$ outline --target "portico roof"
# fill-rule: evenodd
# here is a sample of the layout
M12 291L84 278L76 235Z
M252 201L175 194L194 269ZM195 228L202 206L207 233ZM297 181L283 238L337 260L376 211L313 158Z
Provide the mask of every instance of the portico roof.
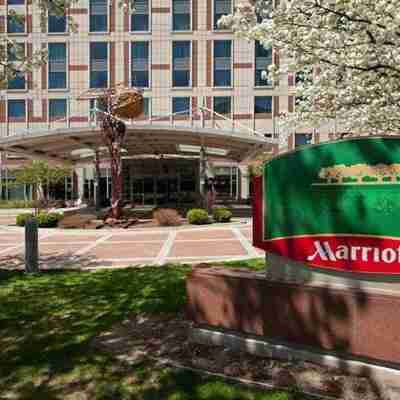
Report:
M196 148L203 146L207 149L215 149L212 157L220 157L238 161L242 161L261 151L273 151L274 144L262 135L233 130L179 126L157 125L153 124L127 124L127 134L124 146L124 155L130 156L151 155L157 154L162 155L172 155L193 156ZM75 128L67 127L50 130L37 130L11 136L0 138L0 151L14 152L31 158L52 160L64 162L78 162L88 158L95 149L103 148L102 136L99 127L85 127Z

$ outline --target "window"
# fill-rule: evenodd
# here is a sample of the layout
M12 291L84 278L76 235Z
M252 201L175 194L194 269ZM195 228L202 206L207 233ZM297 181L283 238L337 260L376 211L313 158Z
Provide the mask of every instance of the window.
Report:
M7 32L12 34L16 34L25 33L25 16L21 14L16 12L15 10L11 10L10 14L7 17Z
M25 53L25 43L17 43L13 46L8 46L7 56L7 60L11 65L12 63L14 68L17 68L20 59ZM18 71L14 79L8 80L8 90L23 90L26 88L26 84L25 73Z
M149 42L131 42L131 86L143 88L149 88Z
M131 15L131 31L138 32L142 31L146 32L149 31L149 0L135 0L134 7L134 11Z
M229 96L222 96L220 97L214 97L213 110L215 112L222 115L226 115L231 114L231 97Z
M214 28L215 30L220 29L218 26L218 22L220 18L224 15L231 14L232 10L232 0L214 0Z
M48 18L48 33L65 33L67 30L67 20L66 15L59 15L53 7L51 7L51 5L53 3L49 3Z
M23 5L25 4L25 0L8 0L7 3L9 5Z
M272 97L270 96L257 96L255 97L254 108L254 113L257 114L265 114L272 113Z
M298 133L296 133L295 136L295 147L312 144L312 134Z
M67 116L67 100L65 99L50 99L49 102L49 119L50 121L59 120L65 119Z
M106 105L96 99L90 99L89 105L90 113L90 122L94 122L101 121L104 114L98 112L97 110L102 111L106 111Z
M180 113L177 115L189 115L190 113L190 97L174 97L173 100L173 114Z
M26 111L25 100L8 100L8 120L12 122L25 122L26 118Z
M104 42L94 42L90 44L90 88L106 88L108 85L108 43Z
M108 29L108 0L90 0L89 5L89 11L90 15L89 22L89 32L106 32Z
M190 87L191 71L191 41L174 41L173 44L173 87Z
M144 102L143 113L145 117L149 117L150 113L150 98L144 98Z
M186 31L191 30L191 0L173 0L173 31Z
M272 66L272 49L266 49L259 41L255 41L255 86L268 86L272 84L269 78L268 80L268 69L271 64ZM263 75L267 74L266 76Z
M227 87L231 86L231 46L232 42L229 40L215 40L214 43L214 87Z
M48 89L65 89L67 86L67 71L66 48L66 43L48 43Z

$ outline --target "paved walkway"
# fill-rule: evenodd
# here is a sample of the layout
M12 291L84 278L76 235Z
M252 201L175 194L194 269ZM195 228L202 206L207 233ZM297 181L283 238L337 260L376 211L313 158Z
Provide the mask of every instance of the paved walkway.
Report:
M40 245L41 267L46 268L72 268L76 267L87 268L112 267L132 265L162 265L168 263L190 263L244 259L259 257L263 257L264 253L251 245L251 223L247 222L225 225L221 224L201 227L153 228L131 230L74 230L40 229ZM22 268L24 255L24 232L22 228L0 226L0 268Z

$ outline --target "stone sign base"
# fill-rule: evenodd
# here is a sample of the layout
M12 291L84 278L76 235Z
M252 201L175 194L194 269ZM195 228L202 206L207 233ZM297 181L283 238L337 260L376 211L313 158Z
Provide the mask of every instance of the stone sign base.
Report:
M343 361L336 365L348 368L350 360L367 364L372 368L383 368L394 373L399 379L400 363L400 293L398 284L391 284L383 282L374 283L336 277L300 276L296 273L286 270L285 276L274 276L271 268L268 279L265 273L258 273L249 271L214 267L215 268L197 268L188 276L187 283L188 304L187 311L188 317L195 322L197 329L226 333L265 340L270 344L308 352L329 355ZM323 363L327 358L322 356L309 360ZM196 331L199 339L201 331Z

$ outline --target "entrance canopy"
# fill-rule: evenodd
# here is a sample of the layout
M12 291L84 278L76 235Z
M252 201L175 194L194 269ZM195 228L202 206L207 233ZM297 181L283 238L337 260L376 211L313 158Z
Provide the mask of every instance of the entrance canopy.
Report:
M220 129L192 127L159 125L151 124L146 125L138 124L128 124L124 152L126 156L161 155L197 156L202 145L209 156L234 160L239 162L250 158L260 151L272 151L275 146L262 135L245 133ZM92 158L94 150L104 148L100 127L87 127L73 128L67 127L58 129L42 131L37 131L0 138L0 151L13 152L37 159L45 159L63 162L76 162L83 161L87 158Z

